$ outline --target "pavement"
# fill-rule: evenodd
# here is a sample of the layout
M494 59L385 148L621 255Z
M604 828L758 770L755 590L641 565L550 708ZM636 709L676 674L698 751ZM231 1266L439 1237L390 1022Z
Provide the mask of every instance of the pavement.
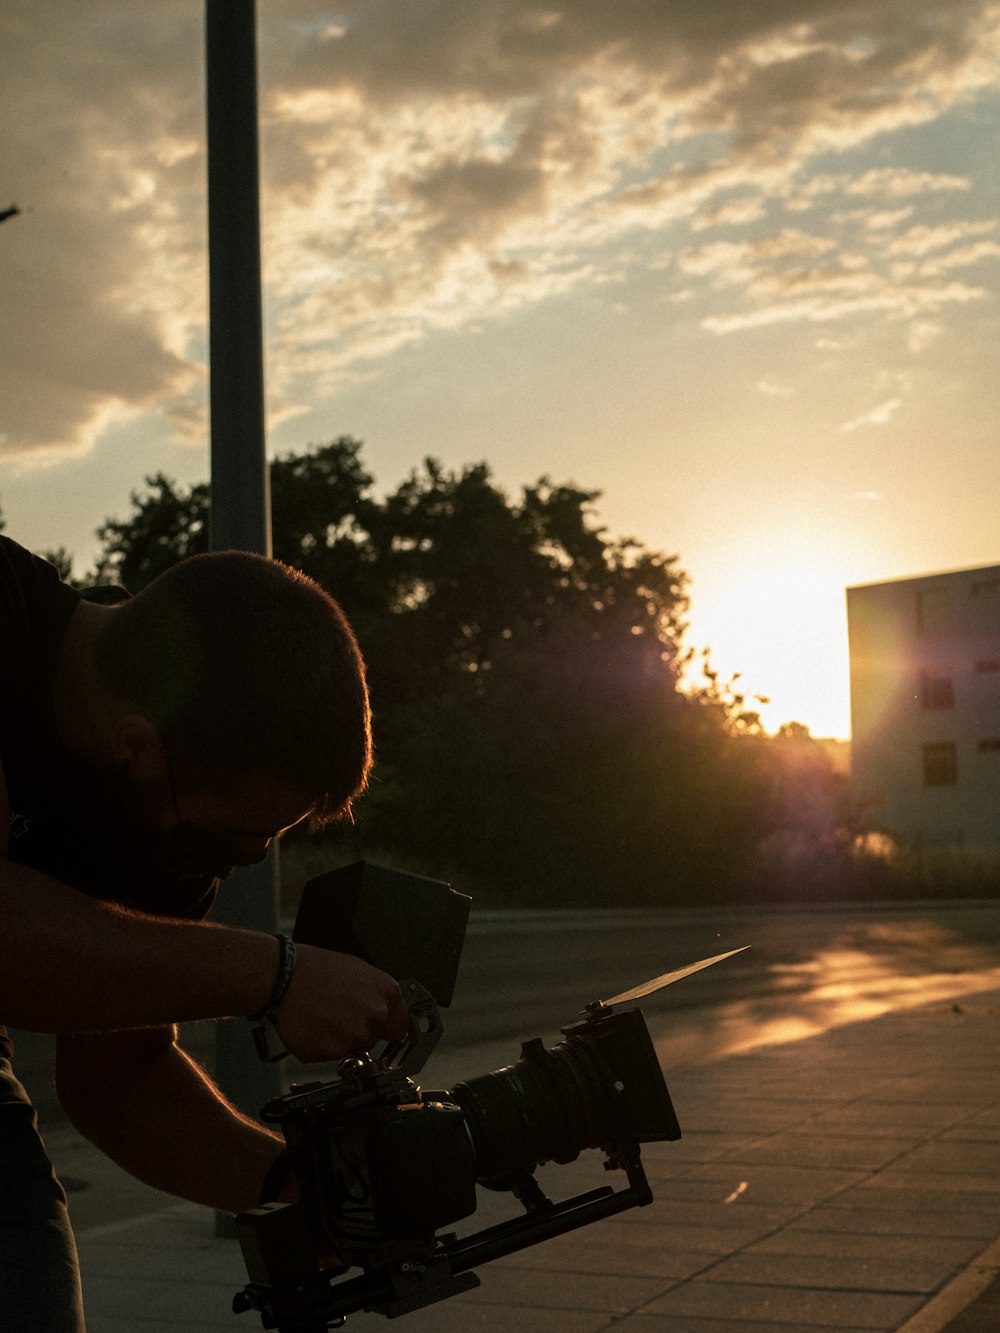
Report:
M1000 1325L1000 974L995 989L910 1007L666 1073L684 1138L642 1150L655 1201L480 1267L480 1287L406 1316L405 1333L456 1333L513 1328L528 1333L830 1333L989 1333ZM247 1279L236 1241L216 1237L214 1215L138 1186L68 1131L50 1140L50 1153L69 1183L81 1257L89 1333L201 1333L260 1329L257 1314L231 1314L231 1300ZM542 1184L557 1199L607 1183L599 1153L586 1153L572 1165L546 1168ZM510 1196L485 1193L467 1232L519 1212ZM127 1217L111 1224L88 1225L95 1193L119 1190ZM366 1312L348 1318L351 1330L385 1328L382 1316ZM494 1069L481 1049L469 1076Z

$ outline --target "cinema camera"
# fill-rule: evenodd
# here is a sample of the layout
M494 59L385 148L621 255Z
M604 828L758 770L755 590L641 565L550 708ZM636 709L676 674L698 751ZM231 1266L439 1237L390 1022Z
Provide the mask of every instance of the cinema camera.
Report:
M609 1000L589 1003L582 1020L562 1029L563 1040L547 1051L539 1038L524 1042L517 1063L442 1091L423 1091L414 1081L443 1032L438 1007L450 1004L471 900L440 882L360 863L311 880L303 895L292 938L357 955L398 978L410 1011L410 1034L401 1043L343 1061L334 1079L296 1084L264 1108L263 1119L280 1127L300 1194L296 1204L269 1202L237 1216L237 1230L250 1282L233 1300L234 1312L258 1311L264 1328L289 1333L320 1333L363 1309L393 1318L480 1285L475 1266L653 1200L640 1160L640 1144L680 1138L680 1130L642 1013L634 1004L646 995L729 954L683 968ZM604 1186L555 1203L546 1196L533 1172L541 1163L571 1163L585 1148L602 1150L605 1170L624 1172L624 1187ZM511 1193L524 1213L466 1237L440 1233L477 1210L476 1185Z

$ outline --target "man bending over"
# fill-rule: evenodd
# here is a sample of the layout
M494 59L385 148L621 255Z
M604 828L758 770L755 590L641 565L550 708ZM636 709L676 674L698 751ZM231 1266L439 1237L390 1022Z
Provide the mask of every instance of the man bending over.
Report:
M0 821L0 1023L56 1035L57 1093L72 1124L126 1170L157 1188L229 1213L252 1207L282 1141L236 1111L176 1044L175 1023L259 1013L274 994L283 952L275 936L206 922L218 883L233 867L263 860L271 840L305 819L322 824L343 815L366 783L371 763L370 716L363 664L352 632L338 605L314 582L276 561L235 552L192 557L166 572L135 597L113 604L89 599L61 582L54 567L0 536L0 809L11 813ZM10 1040L0 1026L0 1298L7 1327L22 1333L82 1333L84 1326L75 1251L63 1193L44 1154L28 1097L12 1073ZM335 1060L406 1032L406 1011L394 980L351 956L302 945L275 1020L284 1045L303 1062Z

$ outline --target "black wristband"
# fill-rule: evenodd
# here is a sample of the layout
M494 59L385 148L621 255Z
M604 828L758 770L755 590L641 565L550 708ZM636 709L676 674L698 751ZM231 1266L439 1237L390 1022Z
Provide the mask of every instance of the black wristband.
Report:
M295 943L292 938L284 934L278 934L274 937L279 941L280 950L278 970L274 988L266 1004L258 1011L248 1016L253 1022L275 1015L292 981L297 961L297 951Z

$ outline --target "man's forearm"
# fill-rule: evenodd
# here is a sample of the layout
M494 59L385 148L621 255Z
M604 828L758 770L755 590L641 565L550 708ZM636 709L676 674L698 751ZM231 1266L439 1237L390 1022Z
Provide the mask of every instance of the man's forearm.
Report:
M91 898L47 876L7 862L0 862L0 1021L29 1030L48 1032L95 1032L244 1014L262 1007L271 992L278 955L277 941L265 934L204 923L176 922L143 916Z
M0 860L0 1023L35 1031L77 1034L111 1032L253 1013L266 1007L274 993L280 954L278 941L267 933L145 916L93 899L37 872ZM397 1040L407 1031L409 1016L396 980L351 954L302 943L297 950L295 972L282 998L276 1024L287 1049L305 1064L335 1060L370 1049L378 1039Z
M199 1067L174 1044L150 1042L152 1034L119 1034L106 1038L59 1039L56 1082L65 1111L78 1130L128 1172L148 1184L173 1195L230 1213L256 1206L262 1181L284 1142L236 1111ZM136 1053L120 1057L132 1042Z

